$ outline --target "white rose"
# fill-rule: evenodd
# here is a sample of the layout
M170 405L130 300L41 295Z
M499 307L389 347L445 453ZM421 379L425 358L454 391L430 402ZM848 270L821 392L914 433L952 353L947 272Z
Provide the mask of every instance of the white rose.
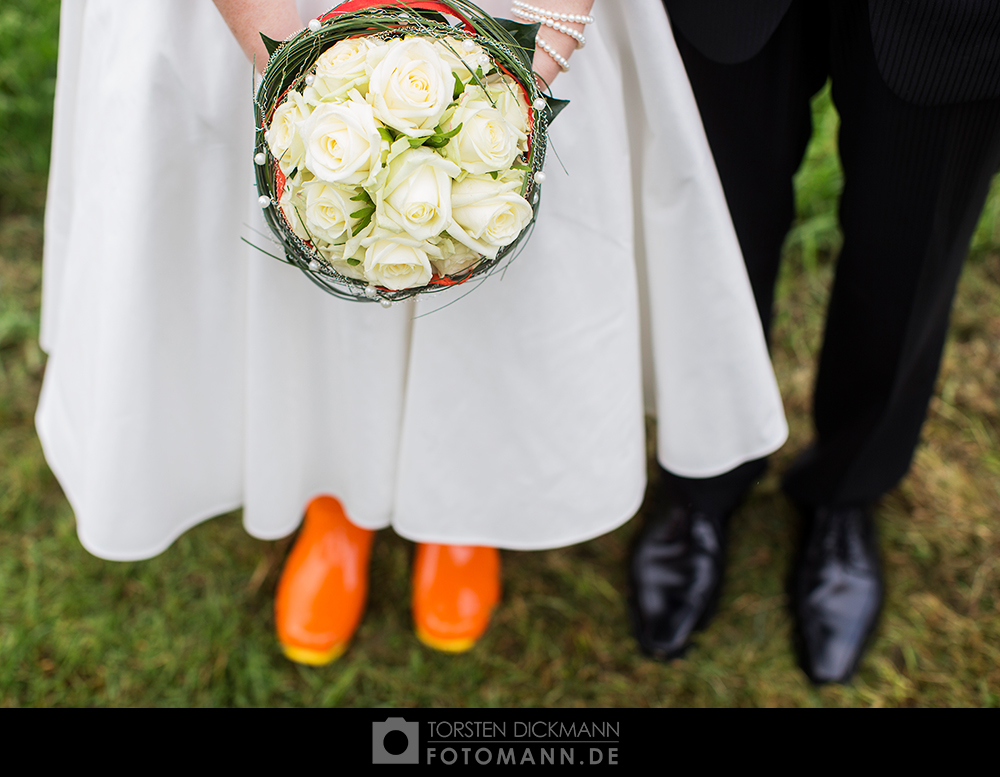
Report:
M482 255L462 244L447 238L437 240L437 247L441 254L440 257L431 257L430 261L436 273L441 276L449 276L456 275L470 268L482 259Z
M282 195L279 201L279 205L288 224L296 235L304 241L309 241L309 235L299 216L305 213L306 207L305 193L302 186L293 179L287 179Z
M381 167L382 138L371 108L354 90L349 101L339 104L321 104L313 112L311 116L298 126L305 143L305 166L318 178L327 182L351 185L370 185Z
M466 47L471 43L470 39L460 40L452 37L448 37L433 42L442 58L453 72L464 82L471 81L475 72L482 65L484 72L490 68L489 64L484 65L484 57L487 57L486 52L479 45L471 44L471 48Z
M280 169L286 174L302 165L305 155L305 146L296 125L308 118L312 112L312 108L301 94L291 89L284 101L275 111L265 137L272 154L278 161Z
M446 157L457 163L462 169L474 175L478 175L509 169L518 153L518 137L499 111L492 105L484 91L478 87L468 87L460 99L458 106L446 123L445 129L450 130L461 125L461 129L445 149Z
M314 180L304 185L306 207L304 212L307 227L312 235L331 244L343 243L351 236L358 221L349 215L365 207L365 203L351 200L361 189L354 187L344 187L318 180Z
M378 118L385 124L410 137L424 137L432 134L452 100L454 89L454 79L450 68L441 56L433 43L424 38L418 37L392 41L384 58L373 70L369 84L368 98Z
M518 192L521 185L513 174L496 181L489 176L470 176L454 183L452 196L453 222L448 231L449 235L472 250L477 251L491 258L495 258L501 248L511 244L531 221L533 214L531 206Z
M352 266L344 257L344 245L318 249L321 254L337 272L346 277L359 280L367 280L364 274L363 267L360 263Z
M372 239L366 250L364 262L364 273L368 280L380 286L393 290L399 290L426 285L431 279L433 273L427 252L421 248L419 242L396 236L388 235Z
M529 125L529 107L521 87L514 79L506 75L496 74L488 79L486 83L486 90L498 110L517 137L518 149L523 152L527 150L527 144Z
M367 92L372 70L389 49L385 42L375 38L360 37L342 40L326 51L317 59L315 76L313 84L305 90L306 98L316 102L323 101L338 101L355 88L363 95Z
M416 240L425 241L440 234L450 223L452 216L451 199L452 179L461 173L457 166L430 149L422 147L407 150L389 162L384 185L376 192L377 216L379 226L394 232L404 232Z

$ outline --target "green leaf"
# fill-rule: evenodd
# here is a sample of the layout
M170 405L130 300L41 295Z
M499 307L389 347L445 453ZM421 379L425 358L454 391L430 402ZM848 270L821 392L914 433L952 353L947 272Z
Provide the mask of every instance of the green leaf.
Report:
M436 135L426 139L425 144L426 146L437 149L444 148L451 141L446 137Z
M526 65L530 68L536 46L535 40L540 28L540 23L526 24L506 19L496 19L495 21L511 35L520 48L514 52L522 57Z
M422 146L427 143L431 138L431 136L425 136L427 137L413 138L409 138L409 144L412 149L418 148Z
M429 137L421 139L427 146L438 149L447 146L451 139L455 137L462 129L464 123L461 123L453 129L447 132L443 131L441 125L435 128L435 134ZM411 147L418 147L413 145L411 140Z
M352 235L356 235L366 229L371 222L375 211L374 206L362 208L349 216L353 219L359 219L352 229Z
M367 192L361 189L356 195L350 198L351 201L360 202L372 202Z
M555 119L563 109L569 105L569 100L558 99L548 95L543 95L549 110L549 122L555 121Z
M355 258L351 258L346 260L347 264L353 267L355 267L361 264L361 260Z
M456 127L451 130L447 132L441 131L440 127L436 130L437 136L445 138L450 139L454 137L460 132L464 125L464 123L459 123Z
M493 180L497 180L499 175L498 171L492 171L488 174L490 174L493 179Z
M282 45L283 41L279 41L272 39L261 32L260 35L269 56L273 55L276 50Z
M378 131L381 138L387 142L391 144L396 140L392 133L388 128L384 127L379 127Z
M461 80L457 73L453 72L455 83L453 94L453 100L458 100L460 96L464 93L466 86Z
M512 165L512 169L529 172L532 168L527 165L516 163Z

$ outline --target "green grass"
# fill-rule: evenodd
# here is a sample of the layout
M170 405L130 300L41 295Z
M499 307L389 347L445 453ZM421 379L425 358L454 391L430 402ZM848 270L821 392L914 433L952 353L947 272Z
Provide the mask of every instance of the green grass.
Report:
M686 658L666 666L640 657L628 635L623 596L628 544L637 522L595 541L560 551L504 554L505 588L502 605L483 642L467 655L445 656L421 647L410 630L408 606L411 545L386 531L378 536L372 563L372 594L367 616L350 651L332 667L306 670L282 659L273 639L272 596L289 541L266 543L247 537L235 513L194 528L159 558L137 563L109 563L87 555L76 539L73 515L43 458L31 421L45 363L37 344L43 193L51 88L37 89L34 104L16 96L51 78L55 18L25 13L46 3L17 0L0 10L0 45L25 40L0 70L0 116L6 129L12 115L27 128L3 147L0 164L10 165L23 183L0 191L0 706L109 705L662 706L998 706L1000 702L1000 530L994 518L1000 511L1000 245L1000 197L990 199L960 289L941 385L911 474L878 510L889 592L880 632L854 684L817 690L806 682L792 658L784 583L797 529L794 512L778 491L777 476L811 436L808 409L822 313L839 239L834 216L841 175L834 155L836 120L825 95L816 102L818 134L798 182L801 219L788 241L774 334L774 359L791 424L791 438L734 522L728 579L719 614ZM36 32L5 39L10 28Z
M59 4L50 0L4 0L0 13L0 123L4 139L0 146L0 205L9 208L42 207L39 193L44 191L44 180L47 169L51 128L52 102L54 95Z

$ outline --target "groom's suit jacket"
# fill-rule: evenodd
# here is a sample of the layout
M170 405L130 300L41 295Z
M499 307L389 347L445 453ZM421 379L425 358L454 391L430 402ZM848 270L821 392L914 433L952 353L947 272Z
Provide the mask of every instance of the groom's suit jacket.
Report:
M868 0L873 45L879 70L886 83L897 96L916 105L932 106L1000 97L1000 3L996 0ZM763 48L790 7L792 0L664 0L673 25L702 54L713 61L730 64L747 61Z

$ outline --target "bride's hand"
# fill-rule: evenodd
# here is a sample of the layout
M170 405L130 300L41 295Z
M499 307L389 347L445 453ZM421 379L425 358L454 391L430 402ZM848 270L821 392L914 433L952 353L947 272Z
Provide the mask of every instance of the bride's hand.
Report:
M285 40L301 30L304 26L298 14L294 0L214 0L215 4L247 56L255 65L258 72L263 72L268 59L268 54L260 37L261 31L270 38L278 41Z

